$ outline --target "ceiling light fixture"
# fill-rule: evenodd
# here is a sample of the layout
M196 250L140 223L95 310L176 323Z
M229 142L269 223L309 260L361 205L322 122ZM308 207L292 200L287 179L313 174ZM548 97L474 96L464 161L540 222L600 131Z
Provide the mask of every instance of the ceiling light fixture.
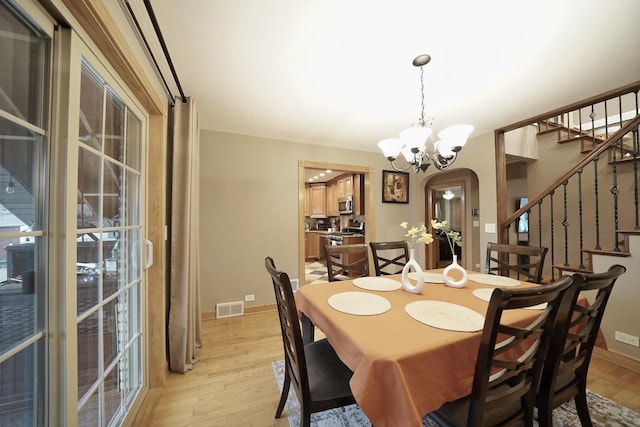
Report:
M406 171L411 168L416 173L425 172L432 162L439 171L445 169L455 162L458 153L466 143L469 136L473 130L473 126L468 124L454 125L444 129L438 133L438 141L434 140L433 133L431 126L432 118L427 125L425 120L424 105L424 91L423 66L429 63L432 58L428 55L424 54L416 57L413 61L413 65L420 68L421 94L421 115L417 124L400 132L400 137L387 139L381 141L377 144L396 171ZM395 162L401 153L408 164L400 168Z
M446 190L443 194L442 197L447 200L450 200L454 198L455 197L454 193L450 190Z
M5 187L5 192L8 194L12 194L16 191L15 190L14 184L12 180L12 175L10 175L10 180L6 188Z

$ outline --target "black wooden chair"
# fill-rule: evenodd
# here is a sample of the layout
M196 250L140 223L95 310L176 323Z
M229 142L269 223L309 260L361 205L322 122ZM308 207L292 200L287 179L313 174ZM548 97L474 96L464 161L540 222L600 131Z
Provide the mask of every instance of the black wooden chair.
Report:
M545 364L536 403L538 410L538 421L540 426L552 426L552 413L554 409L573 398L582 426L592 426L586 396L587 375L591 357L607 302L616 281L626 270L625 266L617 265L612 265L607 272L595 274L573 274L577 289L572 306L572 314L563 328L559 328L553 338ZM579 292L597 290L597 294L593 303L587 307L577 304Z
M569 276L563 276L555 282L549 285L524 289L496 288L492 293L487 312L476 364L471 394L455 401L446 403L438 410L429 414L439 425L449 426L522 425L533 426L535 398L545 358L553 329L561 319L565 320L570 311L573 292L573 279ZM502 323L504 313L510 310L533 306L547 302L547 305L540 312L538 317L528 325L516 326Z
M370 242L374 267L376 276L399 274L401 273L403 268L409 260L409 256L408 245L406 241L393 241L391 242Z
M541 283L544 263L548 248L535 246L501 244L489 242L487 245L486 258L485 273L512 277L519 280L523 280L536 283Z
M324 248L329 282L344 280L350 280L360 277L365 277L369 275L368 246L364 243L341 245L325 245Z
M328 341L324 339L303 345L299 320L289 277L285 272L277 271L272 258L268 256L265 260L265 267L271 276L275 294L279 317L284 348L285 376L281 397L277 408L275 417L280 418L286 402L291 383L300 403L300 425L304 427L310 426L310 418L312 413L323 411L356 403L348 384L352 373L338 357Z

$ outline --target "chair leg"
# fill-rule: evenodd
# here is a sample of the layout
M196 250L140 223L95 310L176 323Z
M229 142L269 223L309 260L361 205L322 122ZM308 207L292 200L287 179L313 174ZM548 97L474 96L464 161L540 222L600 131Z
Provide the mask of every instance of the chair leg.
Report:
M581 387L580 391L575 397L575 404L578 415L580 420L583 427L592 427L592 424L589 412L586 396L586 391L584 387Z
M540 427L553 427L552 417L552 413L553 409L548 405L548 402L545 402L538 405L537 417L538 423Z
M311 415L311 413L307 410L306 409L301 407L301 409L300 427L310 427Z
M276 412L275 418L280 418L286 402L289 393L290 385L290 378L288 373L285 367L285 376L281 396Z

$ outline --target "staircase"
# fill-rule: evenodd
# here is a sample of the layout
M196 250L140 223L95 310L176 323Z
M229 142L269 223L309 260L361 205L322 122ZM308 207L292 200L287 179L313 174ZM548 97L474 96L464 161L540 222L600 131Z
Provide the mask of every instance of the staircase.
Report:
M593 255L629 256L629 236L640 235L639 202L640 187L638 172L640 153L638 134L640 123L638 96L640 81L620 88L496 130L496 166L498 181L498 242L515 244L523 238L515 232L516 221L526 212L529 218L528 244L549 247L544 274L546 281L554 280L565 272L593 272ZM528 203L514 212L512 203L508 198L507 168L508 160L504 150L505 133L529 126L535 127L539 156L538 160L527 162Z

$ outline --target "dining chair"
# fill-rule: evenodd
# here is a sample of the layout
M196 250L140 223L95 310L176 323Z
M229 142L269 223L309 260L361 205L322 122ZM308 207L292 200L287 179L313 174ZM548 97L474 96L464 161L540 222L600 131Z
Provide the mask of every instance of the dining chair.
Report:
M403 241L379 242L370 242L370 245L375 272L376 276L399 274L409 260L409 256L408 245L406 241L402 240Z
M300 426L309 427L312 413L354 404L355 400L350 389L349 382L353 373L338 357L333 348L326 339L315 341L303 346L301 330L297 310L289 277L287 273L277 270L272 257L266 257L265 262L266 269L271 276L275 294L284 348L285 374L281 397L277 408L275 417L280 419L289 393L290 386L293 385L300 404Z
M455 401L446 403L436 411L429 414L438 424L445 426L462 426L507 425L515 424L533 426L535 398L542 369L553 329L561 319L565 319L570 311L573 292L573 279L569 276L563 276L549 285L523 289L497 288L493 290L487 311L476 362L471 394ZM540 314L527 325L517 325L507 324L502 318L509 318L508 311L535 306L543 304L542 308L536 307Z
M349 280L360 277L365 277L369 275L368 248L367 243L357 243L359 244L337 245L326 245L324 246L328 277L329 282L344 280Z
M587 375L591 357L607 302L617 279L627 270L622 265L612 265L607 272L591 274L574 274L577 291L572 304L572 315L567 318L566 324L555 333L546 359L536 400L538 411L538 421L540 426L552 426L552 413L554 409L573 398L582 426L592 426L586 396ZM594 301L587 306L577 304L579 293L584 291L597 291Z
M501 244L490 242L487 245L486 256L485 273L509 276L519 280L523 279L530 282L541 283L544 263L548 248L536 246Z

